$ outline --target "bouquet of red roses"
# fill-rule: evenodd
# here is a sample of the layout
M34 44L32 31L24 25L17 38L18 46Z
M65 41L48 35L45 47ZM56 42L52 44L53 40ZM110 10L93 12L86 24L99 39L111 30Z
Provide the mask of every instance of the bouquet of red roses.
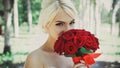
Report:
M74 64L80 63L81 60L85 61L85 63L89 68L89 65L91 65L95 63L94 58L96 58L101 54L99 53L94 53L98 48L99 50L99 43L98 39L93 35L95 34L92 34L88 31L77 29L72 29L70 30L65 32L60 36L58 38L55 43L54 48L55 52L61 55L64 55L68 57L72 57Z

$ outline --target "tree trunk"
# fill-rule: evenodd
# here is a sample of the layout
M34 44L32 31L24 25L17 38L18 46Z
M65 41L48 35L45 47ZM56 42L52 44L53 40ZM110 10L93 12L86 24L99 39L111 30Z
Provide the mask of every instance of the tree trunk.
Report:
M119 24L118 35L120 38L120 21Z
M96 34L96 30L97 30L96 26L97 20L96 14L97 10L96 6L95 5L94 12L94 34Z
M10 47L11 47L10 44L10 29L11 21L12 13L10 12L5 12L6 17L5 26L5 38L4 43L5 41L4 53L11 52Z
M95 33L98 37L99 35L99 31L101 20L101 12L100 8L101 10L100 5L100 1L98 0L96 0L96 4L95 7L96 5L95 9L96 7L95 11L95 15L96 19L95 24Z
M10 39L10 29L11 23L12 13L12 9L11 0L3 0L4 9L5 15L4 14L5 26L5 34L4 39L5 37L4 42L4 46L5 44L4 49L4 54L8 53L7 52L11 53Z
M28 20L29 28L29 32L31 32L32 26L32 15L31 8L31 4L30 0L27 0L27 5L28 3L27 7L28 11Z
M90 27L90 31L93 33L95 33L95 23L96 19L95 14L95 7L96 7L94 2L96 1L92 1L91 3L90 1L90 12L89 10L90 16L90 23L89 21L90 25L89 23Z
M119 23L119 28L118 31L119 29L118 33L119 38L120 36L120 21Z
M86 8L86 0L80 0L80 5L79 3L80 11L79 15L80 19L80 22L79 27L83 29L85 29L85 20L84 22Z
M0 35L2 35L2 25L0 23Z
M18 37L19 33L19 29L18 16L18 3L17 5L18 0L14 0L14 36L17 37Z
M115 6L113 10L112 18L111 29L111 34L114 35L114 33L115 29L114 29L116 21L116 14L118 10L120 7L119 8L120 4L120 1L118 1L118 2Z
M87 3L87 8L88 10L87 11L88 15L87 20L88 18L87 24L88 26L86 27L90 30L88 31L92 31L90 29L91 25L90 27L91 21L90 23L91 19L90 17L91 13L90 15L91 11L90 13L91 9L90 6L91 8L90 0L88 0Z

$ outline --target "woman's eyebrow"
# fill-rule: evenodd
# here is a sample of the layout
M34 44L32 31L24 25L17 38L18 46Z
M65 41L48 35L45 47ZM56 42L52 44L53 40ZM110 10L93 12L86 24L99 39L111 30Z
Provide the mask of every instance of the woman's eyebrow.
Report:
M63 21L58 21L60 20L56 21L57 22L66 23Z
M59 21L55 21L57 22L66 23L63 21L57 20ZM75 19L74 19L70 22L74 22Z
M70 22L74 22L76 20L74 19Z

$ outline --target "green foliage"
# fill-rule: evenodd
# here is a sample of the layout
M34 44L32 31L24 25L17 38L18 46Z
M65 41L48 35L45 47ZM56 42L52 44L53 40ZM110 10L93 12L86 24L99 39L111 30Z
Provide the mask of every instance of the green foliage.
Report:
M116 21L119 22L120 22L120 8L119 8L116 14Z
M0 25L3 24L3 20L1 16L0 17Z
M82 56L86 54L93 53L93 51L91 50L87 50L87 49L83 47L77 50L79 51L76 53L76 56Z
M12 54L8 52L5 54L1 54L0 57L0 64L2 64L8 62L12 62L13 60L13 54Z
M17 56L24 56L28 55L28 52L17 52L14 54L8 52L5 54L1 54L0 57L0 65L4 64L5 66L6 67L5 63L6 64L12 64L12 63L16 57ZM7 65L8 67L10 66L8 65ZM19 58L18 57L18 59L19 59Z
M82 56L86 54L94 53L93 52L93 50L87 50L86 48L82 47L83 48L79 48L77 52L78 53L72 54L65 54L66 57L71 57Z
M94 8L96 5L96 0L91 0L90 3L95 5Z
M28 14L27 5L27 0L19 0L18 3L19 15L19 19L20 25L25 22L27 22L27 12ZM41 0L30 0L31 2L31 6L32 16L33 22L32 20L33 24L39 23L36 21L38 21L40 9L41 9Z
M37 24L38 22L39 14L40 16L41 3L42 0L31 0L31 4L32 14L33 24Z
M2 0L0 0L0 10L3 10L4 8L2 2L3 4Z
M120 55L120 52L116 52L115 55Z
M27 22L27 0L18 0L18 8L19 12L18 10L19 16L19 20L20 24L19 22L20 26L23 22Z

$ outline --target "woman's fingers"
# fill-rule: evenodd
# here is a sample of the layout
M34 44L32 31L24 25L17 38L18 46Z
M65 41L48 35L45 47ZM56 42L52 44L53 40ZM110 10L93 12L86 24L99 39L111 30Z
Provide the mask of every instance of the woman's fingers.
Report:
M77 64L75 64L73 68L87 68L85 64L79 63Z
M83 64L85 64L85 61L81 60L79 61Z
M73 68L87 68L87 67L84 61L83 60L79 61L82 63L75 64Z

